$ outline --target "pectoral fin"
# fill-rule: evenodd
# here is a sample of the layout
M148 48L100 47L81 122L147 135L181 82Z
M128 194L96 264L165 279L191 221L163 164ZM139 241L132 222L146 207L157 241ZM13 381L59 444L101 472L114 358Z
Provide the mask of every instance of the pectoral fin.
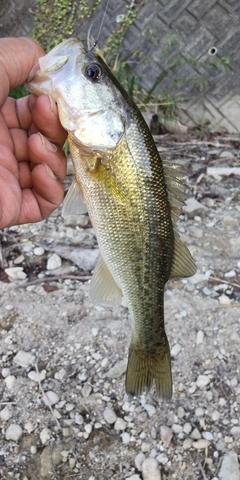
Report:
M169 278L173 278L180 277L180 278L189 277L196 273L196 266L193 259L191 254L187 247L182 243L179 236L177 232L174 232L174 245L173 258L170 276Z
M102 258L100 258L95 268L90 284L90 289L89 294L91 302L96 305L103 306L116 306L120 304L122 299L122 292L116 283L106 264Z
M65 218L70 216L73 215L83 214L87 213L87 209L85 204L79 187L75 179L69 189L65 198L62 212L62 216Z

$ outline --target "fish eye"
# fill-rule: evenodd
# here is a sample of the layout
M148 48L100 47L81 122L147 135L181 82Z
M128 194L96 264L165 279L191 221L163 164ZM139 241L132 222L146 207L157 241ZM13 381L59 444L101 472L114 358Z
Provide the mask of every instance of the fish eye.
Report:
M98 81L102 74L102 70L100 66L97 64L92 64L88 66L87 67L85 70L86 77L92 80L93 81Z

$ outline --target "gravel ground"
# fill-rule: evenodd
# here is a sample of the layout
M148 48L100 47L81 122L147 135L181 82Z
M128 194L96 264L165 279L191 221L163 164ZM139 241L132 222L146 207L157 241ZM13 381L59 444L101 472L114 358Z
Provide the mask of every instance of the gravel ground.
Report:
M95 236L87 216L73 217L64 222L59 209L45 222L6 229L2 233L3 264L0 273L0 387L1 391L0 414L0 478L27 480L64 479L103 480L107 479L126 480L181 480L240 480L238 457L240 453L240 382L239 359L240 337L239 309L240 281L240 241L239 237L240 211L239 175L223 177L216 174L209 176L209 167L238 167L240 139L215 135L202 141L191 138L180 140L166 134L158 144L161 154L174 160L185 171L189 194L186 210L179 220L178 229L196 260L198 273L192 278L168 282L165 297L165 312L166 328L171 348L174 390L172 401L168 403L159 400L154 389L139 398L131 398L124 393L124 380L131 329L127 308L124 302L119 308L109 310L91 305L88 296L89 279L97 258L98 250Z

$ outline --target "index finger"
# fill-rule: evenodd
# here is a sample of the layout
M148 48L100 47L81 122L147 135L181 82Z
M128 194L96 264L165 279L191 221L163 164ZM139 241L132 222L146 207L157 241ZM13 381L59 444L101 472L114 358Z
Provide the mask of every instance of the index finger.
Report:
M1 80L0 101L0 108L5 102L10 89L20 85L25 81L30 71L37 62L40 56L44 56L45 53L38 43L26 37L22 37L18 38L4 38L0 39L0 76Z

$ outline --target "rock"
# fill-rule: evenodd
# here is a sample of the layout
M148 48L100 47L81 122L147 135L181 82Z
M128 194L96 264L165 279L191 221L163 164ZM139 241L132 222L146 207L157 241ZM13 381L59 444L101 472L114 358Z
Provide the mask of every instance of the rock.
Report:
M23 280L27 278L27 274L23 271L23 267L11 267L5 269L5 274L6 272L10 280L14 281L19 280Z
M55 253L51 255L50 256L48 259L46 268L48 269L46 270L54 270L61 267L62 263L61 257Z
M11 375L11 371L10 368L9 368L6 367L2 369L1 373L3 378L6 378L7 376Z
M17 378L13 375L11 375L7 376L4 380L4 381L8 389L11 390L13 389L16 379Z
M34 255L37 256L42 256L45 252L45 250L41 247L35 247L33 251Z
M226 278L233 278L237 275L236 274L235 270L231 270L227 272L224 274L225 279Z
M117 431L121 430L125 430L127 426L127 422L121 418L119 417L118 417L114 425L114 429Z
M180 343L179 345L178 343L174 345L171 350L171 356L174 357L176 356L180 353L181 349Z
M223 305L228 305L232 303L232 301L228 296L223 293L218 299L219 303Z
M103 416L106 422L110 424L112 424L116 422L117 418L117 416L113 409L107 406L103 413Z
M12 409L11 409L7 406L5 406L0 412L0 416L1 420L6 422L12 417L13 413L12 414Z
M199 375L197 379L197 382L196 383L198 388L200 388L200 389L205 387L206 386L210 383L210 378L206 375Z
M233 451L230 451L224 455L221 468L219 474L219 479L222 480L240 480L240 475L237 452Z
M203 236L203 230L199 228L194 225L190 226L189 226L188 230L191 236L195 238L202 238Z
M124 444L129 444L130 440L130 438L131 438L129 433L127 432L123 432L121 435L122 440Z
M207 287L204 287L202 290L203 294L207 296L209 296L213 293L212 290Z
M177 424L173 424L172 427L172 431L176 434L178 434L182 432L183 428L181 425Z
M48 428L44 428L40 433L40 439L42 444L45 445L50 438L51 436L51 430Z
M232 151L229 151L225 150L223 151L219 154L220 159L221 158L234 158L234 153L233 155Z
M117 378L119 377L126 372L128 360L126 357L118 362L111 368L110 368L106 374L106 377L111 378Z
M164 446L169 447L171 440L173 436L173 432L171 428L167 426L164 425L160 427L160 436L162 443L163 441Z
M230 431L233 437L237 439L240 439L240 426L234 426L230 429L232 430Z
M192 430L192 425L190 423L186 422L183 426L183 432L187 434L188 436Z
M204 332L201 330L200 329L197 333L196 340L196 345L198 345L202 343L203 343L204 337Z
M191 198L187 198L185 204L182 208L183 212L187 215L188 218L193 218L197 215L202 216L207 212L207 208L199 202L193 197L189 197Z
M203 432L202 433L202 437L206 440L211 441L213 440L213 436L211 432L205 431Z
M89 397L90 394L92 390L92 386L88 383L87 383L82 387L82 391L81 392L83 397L85 398Z
M189 449L191 448L193 441L191 438L186 438L183 443L183 448L184 450Z
M10 424L8 428L6 429L5 436L6 440L9 440L16 441L16 442L22 437L23 431L20 425L16 424Z
M127 477L127 479L125 480L141 480L140 476L137 474L132 475L131 477ZM95 476L94 479L95 480Z
M195 410L195 413L196 417L200 417L204 416L204 412L203 408L199 407L198 406Z
M141 449L143 453L147 453L149 452L151 447L150 443L143 441L141 447Z
M161 476L157 460L155 458L151 458L152 457L145 459L145 460L142 465L142 468L143 480L161 480Z
M190 436L191 438L197 440L197 439L201 439L201 435L198 429L196 427L192 432Z
M22 255L19 255L19 256L15 258L13 263L16 265L17 265L21 264L24 260L24 255L20 254Z
M142 405L145 410L147 411L148 415L150 418L156 413L156 409L153 405L149 404L144 404Z
M141 452L137 454L135 458L135 465L137 469L137 470L142 471L142 465L145 459L145 456L143 452Z
M59 401L59 397L55 392L51 391L47 391L43 397L42 398L46 406L50 404L51 406L57 404Z
M204 439L200 439L192 443L192 447L196 449L203 449L207 448L210 444L210 442Z
M64 218L64 224L65 226L76 227L76 226L83 227L87 225L89 221L89 219L88 215L84 214L79 214L81 215L72 215L66 218Z
M164 464L162 465L166 465L168 461L168 458L166 454L162 453L160 454L156 457L156 459L158 462L159 463Z
M233 217L229 215L225 215L223 218L223 222L225 226L239 226L240 222L240 218L238 217Z
M47 371L43 370L40 372L39 373L34 370L33 370L28 373L28 377L33 381L39 383L44 380L45 380L46 376L46 372Z
M34 356L29 352L27 352L20 350L13 359L13 361L19 365L24 368L27 368L28 366L33 364L34 360Z
M212 420L214 421L218 421L221 415L220 412L219 412L215 410L214 412L213 410L212 416Z

